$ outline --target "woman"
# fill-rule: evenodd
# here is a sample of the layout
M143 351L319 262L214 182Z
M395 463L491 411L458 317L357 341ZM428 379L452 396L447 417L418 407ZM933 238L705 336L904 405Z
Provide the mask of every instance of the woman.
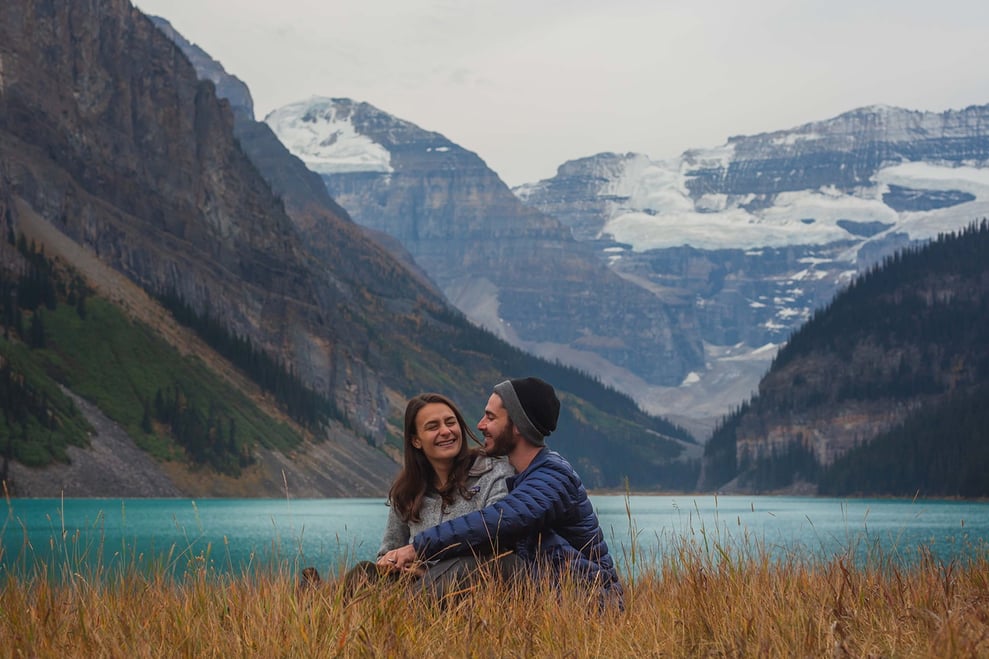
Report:
M345 575L345 589L351 591L382 576L397 578L401 573L390 557L393 551L408 544L414 534L445 521L482 508L507 496L507 477L514 475L514 470L505 458L493 458L483 455L478 448L467 447L465 435L480 445L480 441L468 427L460 411L450 399L438 393L423 393L407 401L404 424L404 464L389 491L389 512L385 532L377 556L377 563L366 561L358 563ZM441 592L476 566L471 559L449 559L420 566L408 577L419 579L422 587ZM314 568L308 568L303 574L303 586L315 585L320 580Z
M449 519L480 509L507 496L506 478L515 473L505 458L490 458L467 446L465 435L480 444L455 405L445 395L426 393L414 397L407 402L404 426L404 465L389 491L390 508L386 529L378 554L378 565L389 568L388 552L406 545L415 534Z

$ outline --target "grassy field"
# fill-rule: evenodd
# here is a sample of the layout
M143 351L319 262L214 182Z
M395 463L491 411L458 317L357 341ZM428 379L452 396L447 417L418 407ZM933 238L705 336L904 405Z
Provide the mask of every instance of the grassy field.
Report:
M595 600L570 587L560 591L540 584L517 587L487 583L446 603L413 594L399 585L375 586L352 598L344 595L339 575L328 578L317 588L300 592L294 570L269 568L238 575L212 573L200 557L189 557L182 579L167 578L164 572L127 570L111 573L57 570L69 576L56 578L43 566L28 574L0 573L0 657L264 656L269 657L685 657L989 657L989 560L984 556L946 564L926 555L907 569L875 559L869 567L851 567L843 557L824 562L767 557L761 550L737 556L728 551L684 542L676 551L651 565L637 566L635 578L626 578L626 610L600 610Z

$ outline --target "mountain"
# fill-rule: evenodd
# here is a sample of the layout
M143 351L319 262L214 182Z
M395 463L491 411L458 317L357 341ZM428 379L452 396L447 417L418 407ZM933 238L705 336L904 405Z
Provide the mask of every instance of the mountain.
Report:
M4 294L0 362L4 471L20 495L87 495L312 496L383 495L395 471L403 400L421 389L447 391L468 410L479 409L493 383L516 374L539 374L559 385L565 404L558 439L595 486L618 486L626 476L642 487L658 487L686 470L679 461L690 438L677 427L640 411L631 400L568 368L530 357L472 325L416 273L354 223L263 125L249 124L252 111L218 98L213 82L199 80L190 59L145 16L123 0L54 5L38 0L11 0L0 17L0 279ZM119 470L158 474L146 491Z
M213 84L219 98L227 100L236 116L254 120L253 98L247 85L239 78L230 74L206 52L186 39L165 18L149 16L156 27L181 49L195 69L200 79L207 80Z
M460 314L452 313L458 324L465 328L465 336L451 339L429 333L419 338L441 350L467 342L471 360L479 359L478 350L499 365L502 372L541 372L554 382L570 383L571 391L591 400L609 416L624 416L635 422L631 428L620 420L604 432L619 440L620 445L602 444L595 435L600 429L597 413L588 416L581 412L575 414L572 423L564 417L561 428L572 435L566 446L567 456L591 475L592 481L614 485L615 475L623 473L634 482L683 488L697 464L691 463L684 468L683 460L690 461L700 454L690 432L664 419L656 419L643 414L630 399L581 376L568 367L531 359L493 339L488 333L467 325ZM341 241L341 231L359 229L348 221L343 227L333 227L315 219L325 215L349 217L348 213L329 194L320 177L289 151L267 124L254 121L252 106L243 102L245 95L238 91L229 100L235 113L234 131L240 145L286 206L308 246L321 259L329 263L340 263L350 250ZM438 297L442 295L427 274L395 238L372 227L361 227L360 231L367 233L405 266L415 285ZM195 62L200 79L224 81L225 69L197 46L184 39L163 19L154 17L153 21ZM488 395L487 385L475 382L477 403L482 406ZM641 422L648 428L643 436L637 436L632 428ZM224 89L239 90L236 81L224 83ZM471 381L465 372L464 381Z
M188 41L164 18L151 16L152 23L181 49L193 65L200 80L207 80L214 84L217 96L229 103L234 115L234 134L241 147L283 203L309 247L317 249L322 260L337 263L345 251L370 249L353 243L367 243L369 238L396 258L416 280L416 285L429 289L433 297L438 300L443 296L428 277L420 270L411 256L397 241L382 233L360 228L353 224L346 211L330 197L320 177L308 169L302 161L291 155L266 124L255 121L252 98L249 89L240 79L226 72L223 66L198 46ZM373 284L378 277L369 271L361 276L364 282Z
M984 220L959 232L942 235L924 247L903 249L862 275L809 320L780 351L755 396L723 421L706 447L702 488L763 492L792 489L834 495L960 496L981 497L989 496L989 356L989 223Z
M611 272L593 250L572 239L569 229L550 216L524 207L477 155L441 136L366 104L347 99L313 98L274 110L264 119L283 143L313 171L319 173L332 197L359 223L395 237L456 307L476 323L530 352L561 361L601 377L612 371L628 372L641 381L674 384L702 365L704 356L692 327L693 310L688 300L645 289Z
M692 328L710 358L679 387L642 389L634 395L647 408L659 414L677 410L695 418L716 418L749 397L775 350L851 279L900 248L920 244L943 232L956 230L987 214L989 203L989 105L935 114L876 105L857 109L834 118L771 133L733 137L718 148L688 150L678 158L657 161L640 154L601 154L561 164L555 177L513 190L526 205L555 217L571 228L576 238L597 251L613 271L644 286L672 292L693 305Z

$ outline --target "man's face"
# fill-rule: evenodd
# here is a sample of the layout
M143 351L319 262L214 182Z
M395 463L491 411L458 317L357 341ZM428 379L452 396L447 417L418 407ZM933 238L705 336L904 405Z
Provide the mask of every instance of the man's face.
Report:
M484 438L484 452L490 456L508 456L517 445L519 438L499 395L494 393L489 398L484 414L476 426Z

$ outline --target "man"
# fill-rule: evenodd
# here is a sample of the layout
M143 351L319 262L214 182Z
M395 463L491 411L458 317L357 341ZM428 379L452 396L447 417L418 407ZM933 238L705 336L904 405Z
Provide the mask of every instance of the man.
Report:
M485 508L445 522L417 534L410 544L395 550L385 557L400 567L410 566L418 558L447 558L514 550L515 557L537 577L546 574L555 580L567 574L600 589L602 600L622 605L622 588L599 523L579 476L561 455L545 447L545 438L556 429L560 407L554 388L541 379L531 377L505 381L495 386L478 426L485 439L485 453L494 456L506 455L517 473L508 482L509 494L503 499Z

